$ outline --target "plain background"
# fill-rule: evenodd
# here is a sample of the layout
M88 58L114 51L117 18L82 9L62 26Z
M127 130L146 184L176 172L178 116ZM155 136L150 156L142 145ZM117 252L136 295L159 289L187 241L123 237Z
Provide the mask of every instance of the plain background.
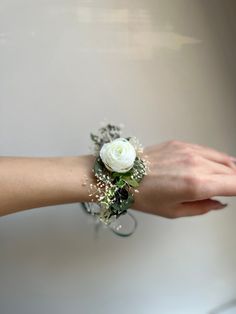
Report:
M236 156L235 137L236 94L235 89L236 76L235 47L236 26L235 17L236 9L235 0L135 0L131 1L117 0L0 0L0 155L5 156L59 156L88 154L90 142L89 133L98 129L102 121L125 124L124 135L136 135L144 145L175 139L206 145ZM81 204L72 204L40 208L0 218L0 314L80 313L85 314L206 314L218 308L214 313L221 313L219 306L236 299L236 198L217 197L222 201L228 201L228 209L197 217L171 220L131 210L138 220L138 229L130 238L119 238L107 229L102 229L95 237L93 221L82 211ZM223 313L236 313L234 308Z

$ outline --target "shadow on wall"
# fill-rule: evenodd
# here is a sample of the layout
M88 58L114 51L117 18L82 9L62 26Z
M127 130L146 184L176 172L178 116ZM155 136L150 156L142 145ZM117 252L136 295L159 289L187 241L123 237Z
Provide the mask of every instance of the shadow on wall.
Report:
M221 305L220 305L209 312L208 314L223 314L224 312L229 310L233 308L236 308L236 299L233 299L229 301ZM235 312L236 314L236 309Z

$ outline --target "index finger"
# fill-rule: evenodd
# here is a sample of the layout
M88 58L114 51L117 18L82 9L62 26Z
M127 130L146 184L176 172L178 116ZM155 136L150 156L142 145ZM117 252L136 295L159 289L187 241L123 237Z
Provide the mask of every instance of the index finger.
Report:
M201 155L208 159L225 165L234 169L236 169L236 165L235 163L229 155L223 152L215 150L214 148L209 147L196 144L191 144L191 146L195 148Z
M210 196L208 197L217 196L236 196L236 174L211 174L207 180L206 178L207 184L205 187L206 189L206 193Z

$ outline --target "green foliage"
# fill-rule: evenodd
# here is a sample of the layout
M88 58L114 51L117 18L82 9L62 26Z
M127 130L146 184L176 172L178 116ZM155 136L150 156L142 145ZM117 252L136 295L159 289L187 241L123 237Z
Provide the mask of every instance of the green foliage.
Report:
M118 188L123 188L125 186L126 182L121 178L116 182L116 186L120 187Z
M136 180L129 177L123 177L123 179L126 183L135 188L139 186L139 184Z
M132 171L128 171L130 172L122 173L113 172L112 175L113 178L117 178L121 179L118 181L123 181L125 182L133 187L138 187L139 185L138 181L135 178L131 177L133 175Z
M97 157L94 164L94 172L100 180L106 184L108 181L112 184L110 188L106 190L100 203L104 205L107 209L107 214L109 218L114 215L118 218L121 215L127 212L131 205L134 201L134 197L129 188L135 188L139 186L139 181L135 178L133 168L125 173L109 172L111 171L107 170L103 162L100 157ZM137 161L135 165L136 169L139 167L139 161Z
M122 202L119 201L112 204L111 209L114 215L117 215L115 216L119 217L119 215L124 214L131 206L134 201L134 198L132 194L128 194L128 195L127 199L122 200Z

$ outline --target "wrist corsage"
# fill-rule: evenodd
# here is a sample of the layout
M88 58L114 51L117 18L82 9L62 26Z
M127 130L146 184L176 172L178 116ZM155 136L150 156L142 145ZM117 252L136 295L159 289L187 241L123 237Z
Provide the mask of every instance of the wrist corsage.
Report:
M119 126L108 124L106 126L102 127L98 130L98 134L91 133L90 136L93 142L93 153L96 157L93 169L92 170L96 178L96 184L90 184L89 189L89 194L92 198L92 202L96 202L99 206L99 211L95 213L101 222L108 224L127 212L134 202L135 197L135 193L139 193L138 188L143 177L147 174L149 169L148 165L149 163L146 159L142 158L143 148L136 137L121 137L122 124Z

